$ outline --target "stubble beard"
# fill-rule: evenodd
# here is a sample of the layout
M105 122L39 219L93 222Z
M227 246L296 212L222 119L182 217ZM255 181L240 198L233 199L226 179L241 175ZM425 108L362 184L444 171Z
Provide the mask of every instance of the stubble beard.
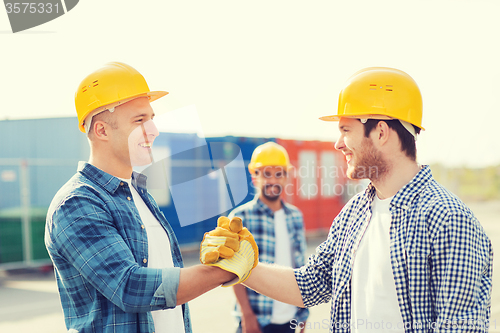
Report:
M280 185L266 185L261 189L261 193L264 198L272 202L279 200L281 194L283 189L282 188ZM271 189L271 191L269 191L273 194L268 194L268 190L266 189ZM278 189L277 191L275 190Z
M387 162L383 159L381 152L375 149L372 141L368 138L364 138L361 148L357 154L357 159L358 159L353 167L347 174L348 178L355 180L362 179L368 179L372 181L379 180L387 174L389 170L389 166Z

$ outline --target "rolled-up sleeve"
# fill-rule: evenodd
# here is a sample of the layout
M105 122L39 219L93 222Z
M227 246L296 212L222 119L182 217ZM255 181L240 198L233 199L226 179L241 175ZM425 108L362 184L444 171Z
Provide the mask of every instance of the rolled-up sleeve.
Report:
M177 293L179 284L180 272L180 267L173 267L171 268L166 268L162 269L162 283L155 293L154 298L155 303L162 304L164 303L166 308L175 308L177 301Z

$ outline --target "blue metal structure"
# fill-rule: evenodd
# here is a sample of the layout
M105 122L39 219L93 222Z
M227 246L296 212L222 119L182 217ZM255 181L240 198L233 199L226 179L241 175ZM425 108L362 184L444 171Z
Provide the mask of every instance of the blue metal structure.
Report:
M0 142L5 143L0 146L0 210L21 206L20 200L22 175L21 166L27 167L28 172L27 179L29 181L30 207L47 207L57 191L75 172L78 160L87 160L89 156L89 148L86 137L76 130L77 122L76 118L51 118L44 119L8 120L0 121Z
M170 177L175 182L181 182L200 177L211 171L216 170L230 162L240 149L245 165L247 194L241 202L232 202L231 208L212 217L201 220L197 223L181 227L178 214L179 210L179 204L170 199L166 205L160 205L160 208L172 226L178 239L181 244L193 244L197 246L202 238L204 233L214 228L220 215L226 215L235 207L251 200L255 194L253 190L250 174L246 168L253 152L257 146L268 141L274 141L274 139L236 137L230 136L224 137L200 138L195 134L182 134L162 133L155 141L155 148L166 146L175 149L176 154L171 154L171 173ZM210 182L206 180L200 187L191 189L192 197L184 197L181 204L191 205L193 214L203 215L209 208L205 205L220 205L216 197L211 201L205 196L201 197L204 192L218 186L217 181ZM184 162L192 160L194 166L202 162L203 166L188 167L185 163L177 164L175 162ZM208 144L209 150L204 144Z
M78 161L88 160L90 150L86 136L77 130L77 117L64 118L9 120L0 121L0 140L5 143L0 148L0 266L21 260L24 264L29 265L40 259L48 258L43 243L44 215L55 193L76 171ZM246 169L254 149L261 144L275 139L237 137L230 136L226 137L202 138L192 133L161 133L154 143L155 163L160 168L154 172L153 168L142 170L147 174L153 172L149 177L148 186L163 212L173 228L181 246L198 245L204 233L214 228L218 217L227 214L236 206L252 199L254 194L250 175ZM224 168L241 152L247 183L239 189L229 187L229 182L234 176L230 168ZM181 227L179 215L181 211L193 221L199 222ZM188 192L175 195L171 189L180 184L184 185ZM233 202L237 196L239 202ZM225 169L223 174L219 169Z

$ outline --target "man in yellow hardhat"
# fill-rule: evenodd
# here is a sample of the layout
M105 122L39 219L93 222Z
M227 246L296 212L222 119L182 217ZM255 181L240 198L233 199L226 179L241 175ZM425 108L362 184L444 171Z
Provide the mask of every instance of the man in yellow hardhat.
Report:
M186 302L238 276L234 282L242 281L239 277L246 276L252 267L257 253L245 242L242 247L248 250L241 256L236 243L224 262L213 267L202 265L184 268L178 242L171 227L146 187L146 177L133 171L134 166L146 165L152 162L151 151L153 142L159 133L153 122L154 112L149 103L167 94L163 91L150 91L144 77L129 65L113 62L93 72L82 81L75 95L75 101L80 131L87 133L91 149L89 163L80 162L77 173L58 191L51 204L47 216L45 243L53 262L67 329L71 332L132 332L136 333L165 332L187 333L192 332L189 311ZM226 238L216 235L208 241L224 243ZM232 267L236 253L240 254L238 268ZM241 264L242 258L247 260L246 266Z
M229 217L237 216L241 218L244 224L253 235L259 250L259 258L263 262L297 268L302 266L305 262L306 245L302 212L296 207L284 201L281 197L286 185L291 165L288 154L284 147L274 142L268 142L259 146L254 150L248 168L252 176L252 182L257 191L255 199L237 208L230 213ZM247 333L262 332L296 332L290 328L290 321L305 322L308 316L308 310L273 300L268 297L257 293L240 284L233 286L238 304L237 320L241 321L237 332Z
M338 121L341 135L335 147L344 153L348 162L347 175L353 179L367 179L371 181L366 190L353 197L333 221L327 240L321 244L303 267L294 269L258 264L245 285L272 298L291 304L308 307L331 301L330 331L354 332L380 331L403 332L454 331L487 332L490 313L492 278L492 246L480 223L466 205L434 180L429 167L417 164L415 139L422 128L422 99L418 86L408 74L397 69L375 67L359 71L349 79L340 94L337 114L321 118L327 121Z

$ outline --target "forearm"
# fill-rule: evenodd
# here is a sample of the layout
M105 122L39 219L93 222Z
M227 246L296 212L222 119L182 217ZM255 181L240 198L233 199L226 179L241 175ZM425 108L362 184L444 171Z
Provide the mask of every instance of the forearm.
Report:
M292 268L283 267L259 263L253 270L250 276L243 284L259 293L279 301L300 307L304 307L301 294L296 281L294 272Z
M231 280L235 278L235 274L226 271L216 267L201 265L197 265L187 268L183 268L180 270L179 285L177 292L177 305L183 304L217 287L223 283Z
M253 313L248 297L246 287L240 284L238 284L233 286L235 295L238 303L240 306L241 311L243 315L249 314Z

